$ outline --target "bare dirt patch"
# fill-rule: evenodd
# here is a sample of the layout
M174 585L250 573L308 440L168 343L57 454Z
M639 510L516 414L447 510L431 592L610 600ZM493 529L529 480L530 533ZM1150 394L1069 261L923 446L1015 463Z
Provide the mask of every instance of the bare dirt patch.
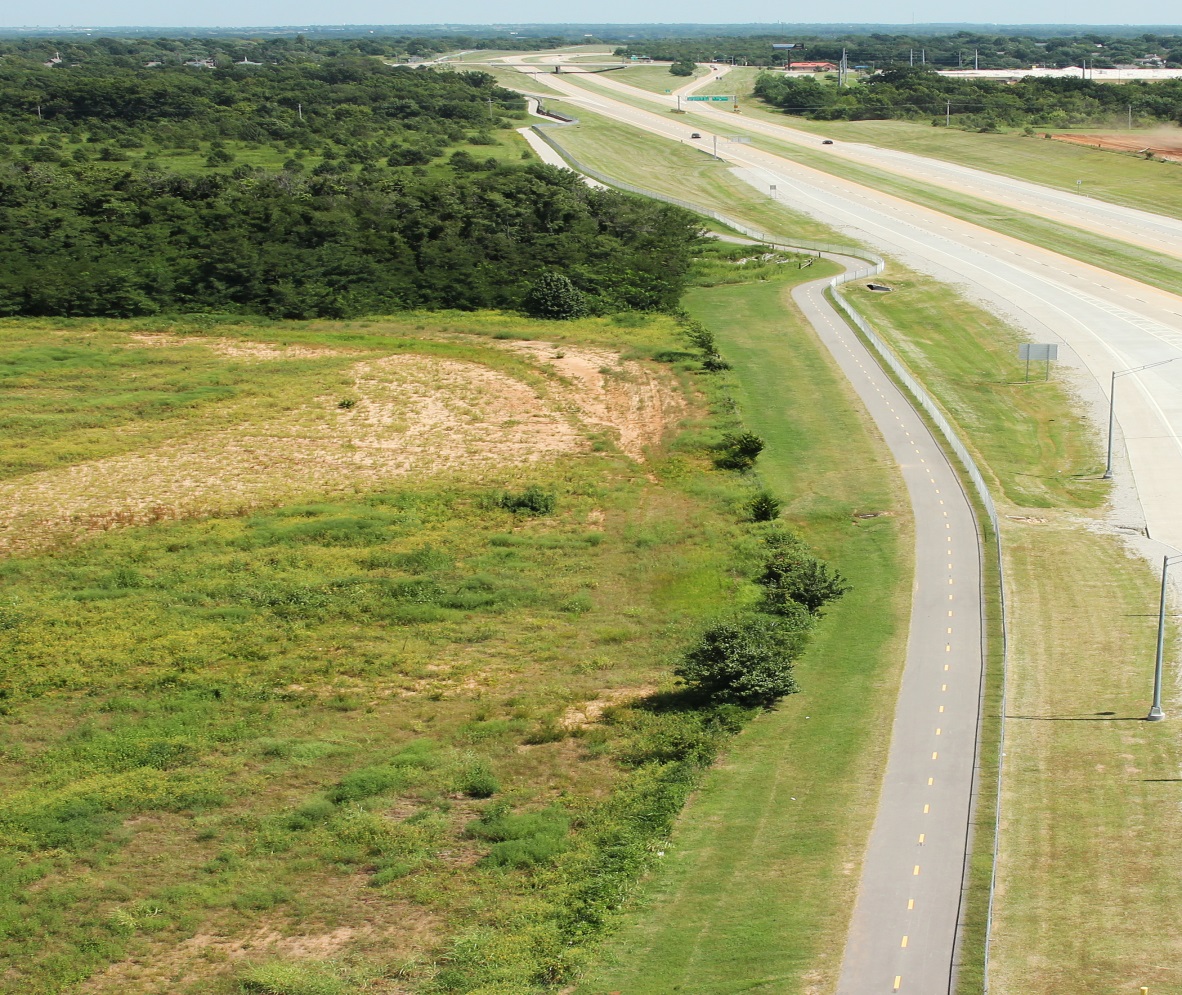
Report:
M532 341L506 343L505 347L550 368L557 377L555 392L564 401L576 409L581 421L591 430L606 430L612 434L622 452L643 463L646 447L658 443L664 434L686 413L684 398L656 371L642 362L623 360L611 351Z
M1182 162L1182 132L1174 130L1137 133L1128 132L1087 134L1071 133L1059 133L1052 135L1055 140L1111 151L1136 154L1147 153L1157 158L1175 162Z
M337 397L322 397L296 411L283 413L271 421L203 432L153 449L33 474L0 483L0 552L20 552L51 542L126 525L272 505L312 491L330 493L385 483L406 475L462 470L480 472L588 449L588 429L613 430L625 452L640 458L646 445L657 442L684 404L674 388L638 363L620 363L614 354L571 349L561 361L543 354L546 347L533 344L521 351L556 365L552 387L542 392L507 374L475 363L405 353L353 365L352 408L340 409ZM264 345L252 357L294 354ZM235 350L255 344L232 343ZM198 339L210 347L218 340Z
M568 708L560 719L559 725L566 729L585 728L599 721L604 711L610 707L654 693L658 688L653 687L626 688L602 692L599 697Z

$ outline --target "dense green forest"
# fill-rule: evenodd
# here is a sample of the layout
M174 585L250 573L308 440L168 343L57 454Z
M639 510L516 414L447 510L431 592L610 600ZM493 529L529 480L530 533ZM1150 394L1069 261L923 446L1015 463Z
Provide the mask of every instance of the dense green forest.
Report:
M881 68L900 64L921 63L941 69L972 68L975 52L981 68L1027 68L1035 64L1059 68L1086 63L1104 69L1155 54L1169 64L1182 67L1182 35L1145 32L1135 35L1085 32L1066 34L1001 33L963 30L945 34L857 32L818 36L788 26L787 33L748 36L684 37L646 40L616 48L616 55L634 55L674 61L734 61L739 64L777 66L789 62L839 60L844 50L851 64ZM795 43L796 50L772 49L773 43Z
M338 57L213 69L171 65L129 67L110 55L113 43L95 43L95 57L79 64L21 65L5 59L0 74L0 314L128 316L177 311L228 311L280 317L349 317L410 307L519 307L542 274L554 268L571 278L591 311L669 308L679 296L699 226L691 214L636 198L586 189L569 173L522 161L524 145L507 146L497 137L523 115L523 102L484 73L391 66L376 58Z
M1012 83L944 77L933 70L905 67L878 72L857 85L838 88L810 77L792 78L770 73L759 76L754 89L755 95L785 111L819 120L918 119L932 117L937 124L944 124L947 117L960 126L983 130L1023 126L1057 128L1105 123L1118 117L1123 123L1130 116L1137 122L1182 122L1182 81L1132 82L1120 85L1077 79L1028 78Z

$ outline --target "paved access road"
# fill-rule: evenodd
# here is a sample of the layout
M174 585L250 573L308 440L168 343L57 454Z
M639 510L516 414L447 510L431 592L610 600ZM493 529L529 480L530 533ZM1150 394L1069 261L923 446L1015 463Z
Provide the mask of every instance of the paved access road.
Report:
M873 995L888 992L941 995L949 991L966 853L983 669L981 616L980 549L973 513L943 452L919 416L824 297L825 279L796 288L794 298L868 409L900 467L911 500L915 523L915 576L908 648L879 806L869 844L838 987L838 995Z

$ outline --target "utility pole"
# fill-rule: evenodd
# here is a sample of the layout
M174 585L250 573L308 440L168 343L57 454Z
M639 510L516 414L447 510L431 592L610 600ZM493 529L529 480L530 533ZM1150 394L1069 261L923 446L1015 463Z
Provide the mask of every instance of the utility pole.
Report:
M492 98L486 98L486 102L488 106L489 118L490 122L494 120L493 109L493 102Z
M913 49L909 49L909 64L912 68L914 65L914 53Z
M302 108L302 103L298 103L297 106L298 118L302 123L303 119Z
M958 70L963 69L963 52L960 50L958 50Z
M1128 106L1128 129L1131 130L1132 128L1132 121L1131 102Z
M946 127L950 127L950 100L946 100Z
M979 70L979 58L978 51L976 48L974 51L974 70L977 71Z
M921 65L926 65L926 48L921 48Z

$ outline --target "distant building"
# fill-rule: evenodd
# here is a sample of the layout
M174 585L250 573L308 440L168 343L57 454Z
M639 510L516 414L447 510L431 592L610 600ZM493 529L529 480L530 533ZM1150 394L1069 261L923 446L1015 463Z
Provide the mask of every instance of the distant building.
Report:
M54 56L42 64L48 68L52 68L53 66L61 64L63 60L59 52L55 52Z
M839 67L835 63L824 61L826 62L792 62L791 67L792 71L811 72L836 72Z

